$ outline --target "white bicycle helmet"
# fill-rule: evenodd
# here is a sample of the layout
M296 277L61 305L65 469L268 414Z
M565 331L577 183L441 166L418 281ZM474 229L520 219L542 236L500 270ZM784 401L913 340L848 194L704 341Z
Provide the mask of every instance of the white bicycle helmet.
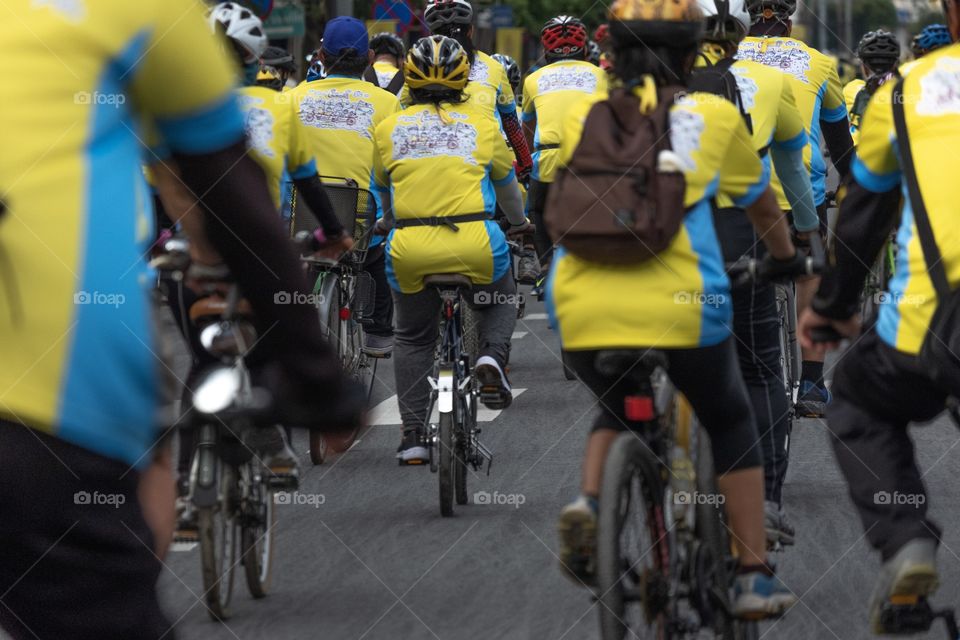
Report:
M236 2L221 2L212 8L208 17L209 25L215 32L219 30L233 42L244 64L250 64L260 59L268 45L268 39L264 30L262 21L250 10Z
M737 43L745 37L749 31L752 21L744 0L696 0L705 20L705 26L704 39L708 41Z

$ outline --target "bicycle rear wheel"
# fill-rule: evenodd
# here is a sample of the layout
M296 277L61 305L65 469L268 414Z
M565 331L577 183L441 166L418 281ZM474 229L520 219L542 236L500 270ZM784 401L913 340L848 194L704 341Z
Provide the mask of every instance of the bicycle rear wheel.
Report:
M219 621L226 620L230 615L230 604L232 596L234 571L236 563L237 531L239 527L235 505L236 489L236 478L235 469L218 461L220 468L220 498L214 506L197 507L198 525L205 602L210 618Z
M665 640L670 637L666 616L669 599L668 571L669 543L664 524L663 507L664 494L659 477L659 462L637 433L628 432L620 435L612 444L606 460L600 494L597 539L597 581L601 634L602 640L620 640L626 636Z
M471 363L475 363L479 355L480 348L479 325L479 314L468 306L464 300L461 300L460 307L463 346L462 352L470 356Z
M247 508L250 512L245 515L245 523L241 530L241 540L242 558L248 590L255 599L267 596L272 580L273 558L273 530L277 519L273 501L273 492L262 482L252 482Z
M470 449L472 445L471 436L476 426L476 399L468 389L467 395L463 398L461 414L463 425L456 435L455 448L455 464L454 479L456 504L463 505L468 503L467 485L468 461L468 454L472 453Z
M339 277L333 272L326 271L320 273L314 286L314 293L319 295L318 313L324 337L326 338L342 357L343 349L340 313L341 288ZM311 430L309 436L309 447L311 462L316 466L324 463L330 451L326 436L319 431Z
M455 421L452 411L439 414L439 489L440 509L442 517L449 517L453 515L453 502L455 490L454 483L454 468L456 464L456 441L454 433Z

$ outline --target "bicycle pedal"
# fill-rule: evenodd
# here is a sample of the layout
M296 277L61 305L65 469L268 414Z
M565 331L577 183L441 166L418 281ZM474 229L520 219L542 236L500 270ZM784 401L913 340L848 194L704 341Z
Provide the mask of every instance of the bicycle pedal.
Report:
M880 610L880 627L883 633L893 635L909 635L928 631L936 617L926 599L915 595L909 596L892 596L888 602Z
M182 544L198 543L200 538L198 529L179 529L179 528L174 531L173 539L173 543L184 543Z
M419 459L415 459L409 460L398 459L399 466L422 466L426 465L429 461Z
M267 476L266 479L267 486L272 490L277 491L289 492L296 491L299 487L299 479L298 475L287 473L282 473L273 469L273 475Z

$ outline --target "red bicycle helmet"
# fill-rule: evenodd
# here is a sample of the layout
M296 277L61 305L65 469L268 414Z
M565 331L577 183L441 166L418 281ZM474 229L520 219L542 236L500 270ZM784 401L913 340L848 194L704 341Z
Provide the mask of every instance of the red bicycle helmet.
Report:
M547 56L560 58L583 57L587 41L587 31L583 23L577 18L565 15L552 18L546 23L541 32L541 40Z

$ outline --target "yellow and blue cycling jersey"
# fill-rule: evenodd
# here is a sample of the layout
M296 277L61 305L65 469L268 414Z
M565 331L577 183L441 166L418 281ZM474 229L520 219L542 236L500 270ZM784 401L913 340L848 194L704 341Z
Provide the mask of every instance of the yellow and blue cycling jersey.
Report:
M156 414L160 389L149 302L150 289L156 283L143 258L153 238L151 203L141 168L143 121L154 123L166 147L175 152L204 153L220 150L243 139L243 123L233 88L235 72L206 26L202 5L192 0L107 0L65 3L7 0L0 26L0 51L9 65L0 88L0 193L9 212L0 227L0 249L13 269L0 277L15 282L17 295L3 297L0 313L0 416L51 432L66 441L131 465L146 466L157 433Z
M800 149L808 145L804 121L797 106L790 83L784 73L750 60L738 60L729 68L737 84L743 109L749 114L752 127L752 138L754 147L762 156L762 161L772 170L770 154L765 151L772 146L789 150ZM771 186L783 209L790 209L781 185L771 177ZM719 60L714 51L705 46L701 58L714 65ZM722 208L730 207L732 203L729 197L722 193L717 196L718 205Z
M396 96L360 78L332 75L325 78L304 83L284 94L284 98L289 99L293 110L293 126L290 157L290 166L307 166L312 158L316 158L316 170L322 178L345 178L355 181L359 187L371 190L377 200L378 216L381 208L372 179L374 160L374 130L385 118L401 109ZM377 235L369 244L376 247L383 239Z
M542 67L527 77L523 86L524 101L522 111L522 119L527 122L536 119L536 127L534 139L532 178L541 182L552 182L559 162L559 147L543 149L543 145L559 145L561 132L567 114L577 101L598 92L605 93L607 89L607 75L605 71L586 61L566 60L552 63Z
M957 200L955 187L958 165L954 151L960 144L960 96L955 89L960 78L960 45L954 44L924 56L905 79L903 101L912 154L924 202L951 287L956 288L960 282L960 226L956 222ZM851 169L857 183L871 191L880 193L901 186L904 198L904 208L896 239L899 249L894 275L889 284L889 294L881 307L876 329L882 340L898 350L917 355L937 304L937 297L923 255L906 186L901 184L901 174L891 99L895 82L886 82L873 96L863 117L860 143Z
M861 79L855 79L843 86L843 97L847 110L850 123L850 131L854 146L858 145L859 139L859 132L861 116L854 113L854 107L857 97L860 92L866 85L865 81Z
M372 66L377 78L378 86L385 89L399 72L399 69L390 63L382 61L375 61Z
M413 105L386 119L376 129L376 161L375 177L377 188L391 193L395 217L399 221L412 218L443 217L486 212L492 217L496 204L495 186L514 181L513 156L502 137L497 120L485 110L469 103L454 105L446 104L439 108L432 105ZM469 276L475 284L488 284L503 277L509 268L510 253L503 232L492 219L457 223L458 232L446 226L415 226L393 229L387 239L387 274L392 287L403 293L414 293L423 290L423 276L439 273L459 273Z
M464 91L469 102L498 117L502 114L516 113L516 100L505 70L503 66L489 55L481 51L476 51L474 62L470 66L469 81ZM409 87L405 84L400 96L400 100L404 107L410 105Z
M682 160L686 183L685 205L689 210L673 242L660 254L638 265L613 265L592 263L559 249L548 278L548 310L559 331L564 349L583 350L622 347L690 348L717 344L730 336L732 315L730 286L713 223L711 199L721 192L730 196L736 206L748 207L768 188L769 170L760 160L739 111L732 104L705 93L693 93L678 99L670 112L671 147ZM586 115L600 96L580 102L569 115L561 145L561 162L568 162L578 145Z
M275 207L281 210L290 200L290 180L309 177L316 172L315 160L301 152L300 166L293 166L289 160L292 131L292 114L289 97L285 94L262 86L250 86L239 89L239 103L244 115L246 136L251 155L264 171Z
M797 106L804 120L808 143L804 150L804 162L810 169L815 205L821 205L826 199L826 179L827 169L820 145L820 122L839 122L848 119L835 62L830 57L796 39L787 37L747 37L741 42L737 55L738 59L748 59L779 70L786 74L791 86ZM789 204L784 197L780 202L781 208L788 209ZM777 185L773 187L782 193L782 189Z

